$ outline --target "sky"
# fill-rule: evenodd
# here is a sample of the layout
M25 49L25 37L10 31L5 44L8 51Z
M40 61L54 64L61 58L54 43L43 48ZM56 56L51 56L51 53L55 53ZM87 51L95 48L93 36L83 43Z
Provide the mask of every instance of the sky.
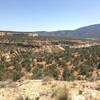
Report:
M76 29L80 27L95 24L99 24L100 22L100 0L0 0L0 30L19 31L47 31L66 30L71 30Z

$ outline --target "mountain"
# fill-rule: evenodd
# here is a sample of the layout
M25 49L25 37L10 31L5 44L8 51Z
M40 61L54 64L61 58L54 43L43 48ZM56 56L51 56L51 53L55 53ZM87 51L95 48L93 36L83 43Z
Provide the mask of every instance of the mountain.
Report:
M39 36L54 36L58 37L56 36L62 37L73 38L77 38L75 39L79 38L83 38L82 39L86 38L99 39L100 39L100 24L94 24L96 25L92 25L83 27L73 30L67 30L57 31L53 31L49 32L45 31L29 32L23 32L9 31L0 31L1 34L4 33L19 34L31 34L38 33Z
M100 38L100 24L94 24L96 25L92 25L83 27L73 30L67 30L57 31L47 32L45 31L39 32L37 33L41 36L59 36L64 37L77 38Z
M99 37L100 39L100 24L94 24L96 25L92 25L84 27L74 30L73 34L74 34L80 37L89 38L98 38Z

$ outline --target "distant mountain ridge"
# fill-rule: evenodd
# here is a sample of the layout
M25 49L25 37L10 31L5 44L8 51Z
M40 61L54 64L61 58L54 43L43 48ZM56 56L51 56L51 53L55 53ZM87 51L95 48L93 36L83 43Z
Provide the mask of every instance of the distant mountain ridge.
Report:
M24 32L10 31L0 31L0 32L4 32L8 33L6 32L10 33L9 32L14 34L18 33L16 34L23 33L21 34L26 33L24 34L34 33L32 34L36 33L40 36L57 36L61 37L74 38L89 38L100 39L100 24L96 24L92 25L83 27L73 30L68 30L54 31L50 32L44 31L30 32Z
M100 24L94 24L96 25L92 25L83 27L73 30L66 30L62 31L64 30L60 31L46 32L47 31L39 32L38 33L39 35L44 36L60 36L64 37L77 38L100 38Z

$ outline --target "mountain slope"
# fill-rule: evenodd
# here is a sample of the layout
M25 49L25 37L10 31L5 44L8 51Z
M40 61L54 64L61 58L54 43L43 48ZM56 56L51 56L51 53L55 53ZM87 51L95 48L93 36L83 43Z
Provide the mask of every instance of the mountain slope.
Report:
M73 34L77 35L81 37L90 38L98 38L99 37L100 39L100 24L95 24L97 25L92 25L84 27L74 30Z
M58 37L56 36L71 38L89 38L100 39L100 24L94 24L96 25L92 25L83 27L73 30L68 30L54 31L49 32L45 31L30 32L24 32L10 31L0 31L2 34L2 32L5 33L20 34L28 34L32 33L30 34L38 33L39 36L54 36Z
M75 30L68 30L60 31L46 32L47 31L43 32L38 32L39 35L44 36L60 36L64 37L77 38L100 38L100 24L94 24L96 25L92 25L84 27L79 28Z

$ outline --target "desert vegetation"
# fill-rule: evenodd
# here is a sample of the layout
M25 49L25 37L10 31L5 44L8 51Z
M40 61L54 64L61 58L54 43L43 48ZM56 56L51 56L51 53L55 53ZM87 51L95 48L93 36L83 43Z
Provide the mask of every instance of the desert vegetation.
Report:
M8 100L75 100L75 98L80 98L77 100L96 100L94 99L99 97L97 96L94 97L90 91L90 89L94 93L99 95L99 90L100 87L99 82L95 83L89 83L87 82L93 81L97 82L100 78L100 45L92 45L93 41L87 40L66 40L65 38L55 37L37 37L33 38L33 37L20 36L13 35L15 36L0 37L0 88L0 92L2 97L8 98L8 94L13 94L13 96L11 95ZM91 42L91 46L87 47L83 46L89 42L90 44ZM89 91L89 95L87 97L87 93L86 89L87 90ZM78 46L82 44L85 44L81 47Z
M20 43L20 40L28 43L31 41L31 44L37 44L41 47L32 47L24 45L24 48L22 45L18 44L7 45L3 42L4 44L1 45L0 50L0 79L1 81L9 79L15 81L26 78L26 77L30 79L42 79L46 76L50 77L56 80L69 80L88 79L92 79L92 78L94 71L95 70L98 77L99 77L100 61L100 47L99 45L87 47L88 48L82 47L84 48L69 48L69 47L62 44L63 45L58 45L60 40L59 38L54 41L56 41L55 44L52 44L52 42L51 38L42 38L44 37L38 38L30 38L22 37L22 39L18 38L19 40L15 39L15 35L12 39L12 37L3 38L3 40L2 41L7 39L10 41L15 41L15 43L17 43L18 40ZM39 41L41 45L39 45L37 41ZM71 45L70 43L69 41L69 45ZM63 41L65 40L62 41L65 43L67 43ZM62 49L63 47L63 51Z

